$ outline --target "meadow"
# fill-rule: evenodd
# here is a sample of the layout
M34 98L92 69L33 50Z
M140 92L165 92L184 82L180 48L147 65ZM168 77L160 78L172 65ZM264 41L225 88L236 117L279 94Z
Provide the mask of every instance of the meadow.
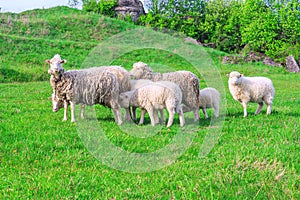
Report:
M0 199L268 199L300 199L300 98L299 94L300 82L299 74L287 73L284 68L266 66L260 63L247 63L239 65L224 65L220 62L226 53L190 44L186 44L191 50L204 52L198 59L203 59L204 68L198 68L189 60L179 55L180 49L172 52L161 48L143 48L130 51L115 57L115 50L111 50L107 57L101 57L101 62L113 60L110 64L119 64L130 70L134 62L141 61L151 64L155 71L163 71L186 69L195 72L201 79L201 88L215 84L222 89L222 116L218 119L210 118L205 120L202 112L199 124L192 123L192 113L186 113L187 125L180 129L177 116L173 125L169 130L162 125L152 128L148 116L143 126L138 126L127 121L120 127L115 124L111 110L99 105L87 108L87 116L85 120L78 119L77 123L62 122L63 110L53 114L51 104L48 98L52 92L47 72L49 65L43 61L52 57L57 52L68 62L63 66L67 69L77 69L89 64L87 60L94 48L107 39L112 42L116 40L115 35L140 29L129 23L64 7L57 7L51 9L27 11L20 14L1 13L0 53ZM257 105L249 103L248 110L249 116L244 119L242 106L232 98L228 90L226 74L236 69L247 76L266 76L272 80L276 90L272 114L267 116L265 106L261 114L254 115ZM153 155L166 147L168 151ZM153 156L148 160L141 158L145 155ZM206 78L216 75L217 81ZM194 52L186 52L194 58ZM117 150L109 151L112 146ZM213 116L210 109L208 115ZM99 135L95 130L101 130ZM123 45L129 42L125 40Z

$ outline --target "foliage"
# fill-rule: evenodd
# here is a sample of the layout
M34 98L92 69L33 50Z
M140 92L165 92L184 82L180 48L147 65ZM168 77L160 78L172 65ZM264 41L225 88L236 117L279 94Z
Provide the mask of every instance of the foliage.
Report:
M92 12L101 14L107 16L112 17L116 17L115 11L114 9L117 5L117 0L83 0L83 10L87 11L88 12Z
M145 16L141 17L141 25L144 25L156 28L165 29L169 29L183 33L198 40L200 42L223 51L230 52L238 52L242 50L244 46L250 47L250 50L264 53L274 59L283 62L285 59L286 55L292 54L299 59L299 48L294 48L300 45L300 10L298 0L278 1L250 0L245 1L233 0L213 0L209 1L201 0L192 1L178 0L170 0L162 1L150 0L149 6L150 12Z

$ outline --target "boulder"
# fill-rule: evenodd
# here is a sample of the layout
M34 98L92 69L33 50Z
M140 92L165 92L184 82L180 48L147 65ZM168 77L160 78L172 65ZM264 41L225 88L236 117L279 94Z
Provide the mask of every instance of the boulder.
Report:
M299 73L300 71L299 67L296 61L292 55L291 55L287 57L286 60L286 70L288 70L290 72L294 72Z
M115 9L117 16L125 18L128 14L131 17L132 21L136 21L139 17L141 15L145 14L145 11L142 2L138 0L119 0L118 5Z

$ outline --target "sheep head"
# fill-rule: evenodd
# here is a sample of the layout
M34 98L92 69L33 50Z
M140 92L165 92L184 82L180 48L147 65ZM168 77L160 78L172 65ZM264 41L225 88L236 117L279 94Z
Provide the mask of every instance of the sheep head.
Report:
M135 79L151 79L153 74L153 72L151 68L145 63L141 62L138 62L133 64L133 68L130 72L130 76Z
M229 74L227 74L228 79L229 77L228 83L234 85L239 85L241 81L241 79L243 76L243 74L238 73L240 72L234 71Z
M61 55L56 54L53 58L49 60L46 60L44 61L50 64L50 69L48 71L49 74L52 75L60 75L65 72L64 67L63 69L62 64L67 62L66 60L62 60L60 56Z
M51 97L52 103L52 108L53 112L57 112L59 109L64 107L64 103L63 101L58 99L55 94L54 92Z

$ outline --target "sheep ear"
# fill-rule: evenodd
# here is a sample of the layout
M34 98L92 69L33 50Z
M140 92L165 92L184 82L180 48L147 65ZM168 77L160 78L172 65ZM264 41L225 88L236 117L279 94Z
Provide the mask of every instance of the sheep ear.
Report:
M48 63L50 64L50 60L48 59L44 61Z
M242 74L240 74L240 77L245 76Z
M66 63L68 61L66 60L61 60L62 61L59 63L63 64L61 63Z
M227 74L226 75L229 79L229 74Z

